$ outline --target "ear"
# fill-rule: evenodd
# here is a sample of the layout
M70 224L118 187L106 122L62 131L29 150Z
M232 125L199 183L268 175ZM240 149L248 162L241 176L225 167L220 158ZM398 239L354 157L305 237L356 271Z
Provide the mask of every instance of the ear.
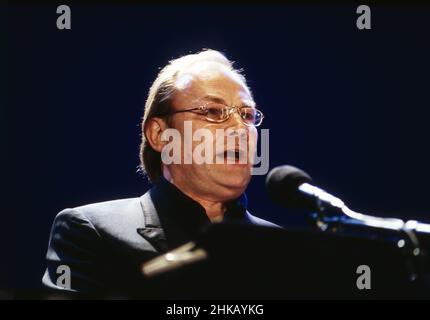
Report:
M148 119L145 125L144 132L145 132L145 136L148 142L155 151L160 152L162 151L162 149L166 142L162 141L161 137L163 132L167 127L165 120L161 118L154 117L149 119Z

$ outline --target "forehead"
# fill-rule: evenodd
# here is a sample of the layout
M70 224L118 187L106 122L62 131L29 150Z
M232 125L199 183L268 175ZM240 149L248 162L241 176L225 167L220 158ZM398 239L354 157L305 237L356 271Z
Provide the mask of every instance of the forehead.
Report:
M229 104L240 104L255 105L251 93L242 79L238 74L227 67L219 63L209 62L202 62L194 65L179 74L176 81L176 99L179 104L184 100L186 101L203 99L206 97L217 97Z

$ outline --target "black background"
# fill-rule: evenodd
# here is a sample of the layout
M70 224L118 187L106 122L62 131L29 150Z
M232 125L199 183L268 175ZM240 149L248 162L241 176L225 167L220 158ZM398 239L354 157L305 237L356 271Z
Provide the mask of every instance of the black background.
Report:
M218 49L236 62L236 67L243 68L258 105L266 115L262 128L270 128L270 167L286 163L298 166L312 175L316 184L339 196L355 209L372 214L430 221L428 199L429 162L430 158L428 125L430 57L430 7L422 5L372 5L372 30L356 29L356 5L306 5L242 4L226 5L168 4L160 5L114 4L72 5L72 30L57 30L56 4L39 5L1 6L1 107L0 112L2 173L0 287L19 288L39 288L44 268L44 259L52 220L61 209L94 202L142 195L150 186L136 171L138 165L139 125L147 92L158 71L170 59L206 48ZM248 188L251 213L286 226L303 225L304 217L271 204L264 190L264 176L256 176Z

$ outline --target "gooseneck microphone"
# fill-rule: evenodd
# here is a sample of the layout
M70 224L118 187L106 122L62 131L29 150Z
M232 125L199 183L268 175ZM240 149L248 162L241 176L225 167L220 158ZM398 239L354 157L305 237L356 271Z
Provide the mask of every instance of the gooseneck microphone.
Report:
M270 198L276 203L287 208L302 208L322 213L326 211L330 211L340 215L344 214L345 216L356 220L368 226L396 230L403 230L411 225L410 221L406 224L403 220L395 218L383 218L366 215L356 212L348 208L342 200L330 194L322 189L311 184L311 177L303 171L295 167L287 165L283 165L275 168L270 171L266 178L266 187Z
M267 176L266 181L266 187L271 199L282 206L289 208L304 208L318 211L322 211L326 208L337 210L341 209L344 205L343 201L336 197L317 187L310 184L312 179L307 173L295 167L287 165L283 165L272 169Z
M366 235L369 230L373 238L379 234L394 233L402 238L397 243L398 248L405 248L412 258L414 269L411 275L411 280L416 280L422 278L422 270L426 269L427 265L422 264L426 255L422 254L424 245L430 245L430 225L413 220L405 222L403 220L395 218L384 218L367 215L349 209L342 200L334 196L320 188L311 184L311 177L303 171L295 167L287 165L283 165L275 168L270 171L266 178L266 187L270 198L276 203L287 208L298 208L312 210L312 217L315 225L323 232L329 230L335 232L339 231L338 226L358 228Z

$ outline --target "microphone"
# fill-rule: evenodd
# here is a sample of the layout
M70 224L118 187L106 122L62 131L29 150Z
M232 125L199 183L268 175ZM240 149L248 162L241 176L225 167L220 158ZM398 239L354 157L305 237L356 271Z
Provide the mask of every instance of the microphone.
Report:
M423 244L430 245L430 224L423 223L413 220L406 221L396 218L385 218L367 215L349 209L342 200L330 194L322 189L311 184L311 177L303 171L295 167L287 165L276 167L269 172L266 178L266 187L270 198L276 203L287 208L296 208L312 210L313 214L311 216L315 225L323 232L329 230L337 232L339 224L344 227L358 228L363 232L370 232L373 238L377 234L373 230L387 231L396 233L403 238L396 243L399 248L403 248L408 240L408 250L413 258L423 257L421 248ZM327 211L336 215L328 218Z
M323 211L327 208L337 211L341 210L344 206L343 201L338 198L315 186L310 183L312 179L307 173L293 166L288 165L284 165L275 168L270 171L266 178L266 188L271 199L276 203L287 208L305 208L311 210Z
M311 177L302 170L290 165L285 165L276 167L269 172L266 178L266 188L271 199L276 203L286 208L295 208L312 210L321 213L328 209L338 215L344 220L344 218L351 218L350 223L358 222L365 225L380 228L395 230L399 230L410 229L411 223L405 223L403 220L395 218L382 218L363 214L349 209L342 200L330 194L322 189L311 184Z

